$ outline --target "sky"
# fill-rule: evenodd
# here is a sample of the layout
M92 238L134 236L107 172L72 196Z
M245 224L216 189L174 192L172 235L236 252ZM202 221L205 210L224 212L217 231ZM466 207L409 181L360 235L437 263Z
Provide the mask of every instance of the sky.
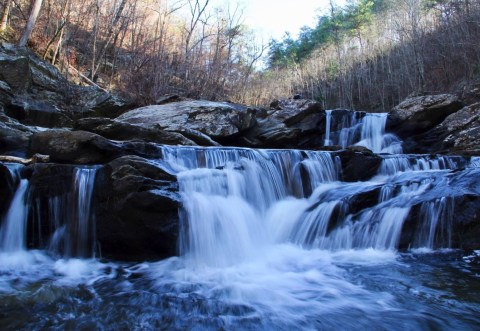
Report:
M290 32L293 37L296 37L303 26L315 27L317 16L325 12L329 7L329 0L237 0L245 9L245 23L256 31L267 40L271 38L279 40L284 36L285 31ZM343 5L346 0L335 0L335 4ZM231 3L235 3L235 0L231 0Z

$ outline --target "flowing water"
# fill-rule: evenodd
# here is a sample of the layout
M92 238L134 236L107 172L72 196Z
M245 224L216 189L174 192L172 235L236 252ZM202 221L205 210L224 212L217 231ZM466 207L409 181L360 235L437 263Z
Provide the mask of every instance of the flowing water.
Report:
M288 150L259 150L240 148L163 147L163 159L150 161L177 175L183 202L179 248L179 256L155 262L122 263L97 258L92 194L96 169L76 168L72 176L72 193L50 199L47 203L28 200L28 181L20 181L8 212L1 223L0 278L0 329L166 330L476 330L480 324L480 251L466 252L451 249L455 205L449 191L454 175L465 181L480 176L478 159L467 160L459 157L432 156L384 155L378 174L365 182L342 182L341 158L329 152ZM23 237L27 210L38 215L47 215L55 231L43 250L26 250ZM376 127L382 116L375 117L372 125L366 115L359 143L386 151L399 142ZM419 218L411 248L399 250L403 226L415 208ZM464 194L480 194L478 187L465 185ZM445 195L438 198L438 189Z

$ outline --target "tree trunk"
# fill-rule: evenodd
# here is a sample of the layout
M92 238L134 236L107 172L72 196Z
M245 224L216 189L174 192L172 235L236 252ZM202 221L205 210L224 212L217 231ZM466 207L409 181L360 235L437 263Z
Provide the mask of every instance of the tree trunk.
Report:
M7 0L4 7L2 15L0 21L0 32L5 31L7 27L7 25L10 9L13 0Z
M26 46L27 42L34 27L40 11L43 1L44 0L34 0L34 3L32 7L28 21L22 36L19 41L18 46L22 47Z

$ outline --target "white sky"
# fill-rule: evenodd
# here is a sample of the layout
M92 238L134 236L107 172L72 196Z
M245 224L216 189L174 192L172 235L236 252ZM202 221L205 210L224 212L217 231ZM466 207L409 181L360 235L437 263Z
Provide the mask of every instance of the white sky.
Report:
M329 7L329 0L230 0L230 4L240 3L245 9L245 23L249 26L257 31L268 41L270 38L281 39L286 31L290 32L294 38L296 37L301 27L306 26L314 27L316 23L318 15L324 13ZM335 0L334 2L340 5L344 4L346 0Z

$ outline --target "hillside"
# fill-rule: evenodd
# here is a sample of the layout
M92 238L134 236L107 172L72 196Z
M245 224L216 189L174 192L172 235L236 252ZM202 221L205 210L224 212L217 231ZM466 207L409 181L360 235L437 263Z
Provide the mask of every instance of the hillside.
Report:
M349 1L343 8L332 3L319 17L316 27L305 27L296 40L287 34L283 40L271 42L269 46L259 44L253 32L243 24L244 14L237 3L226 4L216 7L208 0L165 1L133 0L111 1L91 0L63 0L44 2L28 45L43 58L56 65L69 80L88 85L96 84L108 90L116 90L140 105L156 104L165 93L216 101L225 100L252 105L268 105L271 100L297 94L321 102L324 108L347 108L372 112L387 111L407 97L413 95L457 92L479 79L480 69L480 3L473 1L445 0L365 0ZM2 40L16 43L26 23L32 1L2 1ZM267 55L268 66L260 71L258 62Z

